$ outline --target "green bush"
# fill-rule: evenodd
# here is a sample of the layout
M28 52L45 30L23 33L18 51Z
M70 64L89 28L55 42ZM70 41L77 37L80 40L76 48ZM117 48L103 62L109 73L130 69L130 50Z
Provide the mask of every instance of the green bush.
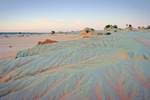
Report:
M92 28L91 28L92 31L96 30Z
M55 31L52 31L51 33L52 35L55 34Z
M89 33L89 30L86 30L87 33Z
M105 28L110 28L112 26L110 25L106 25Z
M132 28L132 26L133 25L129 24L129 27Z
M146 29L150 29L150 25L146 27Z
M110 35L111 33L110 32L106 32L106 33L103 34L105 35Z
M115 25L112 27L117 29L118 27L119 26Z

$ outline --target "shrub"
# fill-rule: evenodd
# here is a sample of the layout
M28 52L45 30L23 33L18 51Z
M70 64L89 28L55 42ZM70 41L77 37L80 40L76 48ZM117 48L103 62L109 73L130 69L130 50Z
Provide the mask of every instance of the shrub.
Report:
M51 33L52 35L55 34L55 31L52 31Z
M146 27L146 29L150 29L150 25Z
M86 30L86 33L89 33L89 30Z
M112 26L110 25L106 25L105 28L110 28Z
M110 35L112 33L108 32L103 35Z
M104 33L100 33L102 32L98 33L96 34L98 35L104 35Z
M133 25L129 24L129 27L132 28L132 26Z
M92 31L96 30L92 28L91 28Z
M118 28L118 26L116 25L114 25L113 28Z

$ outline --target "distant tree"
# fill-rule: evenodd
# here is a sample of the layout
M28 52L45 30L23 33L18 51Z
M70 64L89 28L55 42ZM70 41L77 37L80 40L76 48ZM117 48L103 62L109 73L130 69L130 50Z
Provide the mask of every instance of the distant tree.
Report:
M132 28L132 26L133 25L129 24L129 28Z
M96 30L92 28L91 28L92 31Z
M125 25L128 26L128 24Z
M106 32L106 33L103 34L105 35L110 35L111 33L110 32Z
M139 25L138 28L141 28Z
M21 32L18 33L21 34Z
M150 25L146 27L146 29L150 29Z
M55 31L52 31L51 33L52 35L55 34Z
M115 28L118 28L118 26L116 25L112 26Z
M89 30L86 30L86 33L89 33Z
M106 25L105 28L110 28L112 26L110 25Z

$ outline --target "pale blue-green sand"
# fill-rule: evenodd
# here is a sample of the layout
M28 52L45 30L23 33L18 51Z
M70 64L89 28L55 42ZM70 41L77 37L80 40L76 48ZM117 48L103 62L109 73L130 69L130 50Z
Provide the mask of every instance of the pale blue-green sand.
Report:
M64 100L126 100L150 100L150 47L134 39L137 38L145 38L150 39L150 32L146 31L139 32L135 32L117 33L109 35L95 36L91 38L74 40L36 46L32 48L26 50L20 51L16 54L17 59L10 59L0 60L0 100Z

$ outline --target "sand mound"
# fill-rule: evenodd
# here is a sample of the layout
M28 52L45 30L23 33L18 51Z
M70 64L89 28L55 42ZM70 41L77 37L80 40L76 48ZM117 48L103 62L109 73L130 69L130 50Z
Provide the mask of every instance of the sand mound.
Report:
M130 29L126 32L132 32L134 30Z
M82 38L91 38L91 36L85 36Z
M19 35L19 37L24 37L24 35Z
M103 35L105 34L100 32L98 33L96 34L98 35Z
M125 30L127 32L132 32L137 31L137 29L132 27L126 27Z
M110 27L106 27L105 25L104 31L106 31L117 32L121 32L122 30L123 29L116 27L118 26L115 27L111 25L108 26Z
M121 32L123 30L119 28L106 28L108 29L104 29L104 31L108 31L115 32Z
M143 33L139 32L130 32L114 34L109 36L105 35L99 37L95 36L89 39L80 39L71 41L67 41L59 42L55 45L51 44L36 46L32 48L20 51L15 55L19 58L15 59L10 59L0 60L0 100L86 100L84 99L93 100L110 100L108 99L117 100L149 100L150 96L150 58L150 47L134 39L137 38L150 38L150 32L141 32Z
M44 43L42 41L38 41L38 44L36 45L42 45Z
M140 27L136 30L141 31L145 31L147 29L144 27Z
M58 41L47 39L46 40L42 42L43 41L39 41L37 45L47 44L52 43L58 42Z
M79 35L96 35L96 31L95 33L94 30L91 28L85 28L84 30L79 33Z

